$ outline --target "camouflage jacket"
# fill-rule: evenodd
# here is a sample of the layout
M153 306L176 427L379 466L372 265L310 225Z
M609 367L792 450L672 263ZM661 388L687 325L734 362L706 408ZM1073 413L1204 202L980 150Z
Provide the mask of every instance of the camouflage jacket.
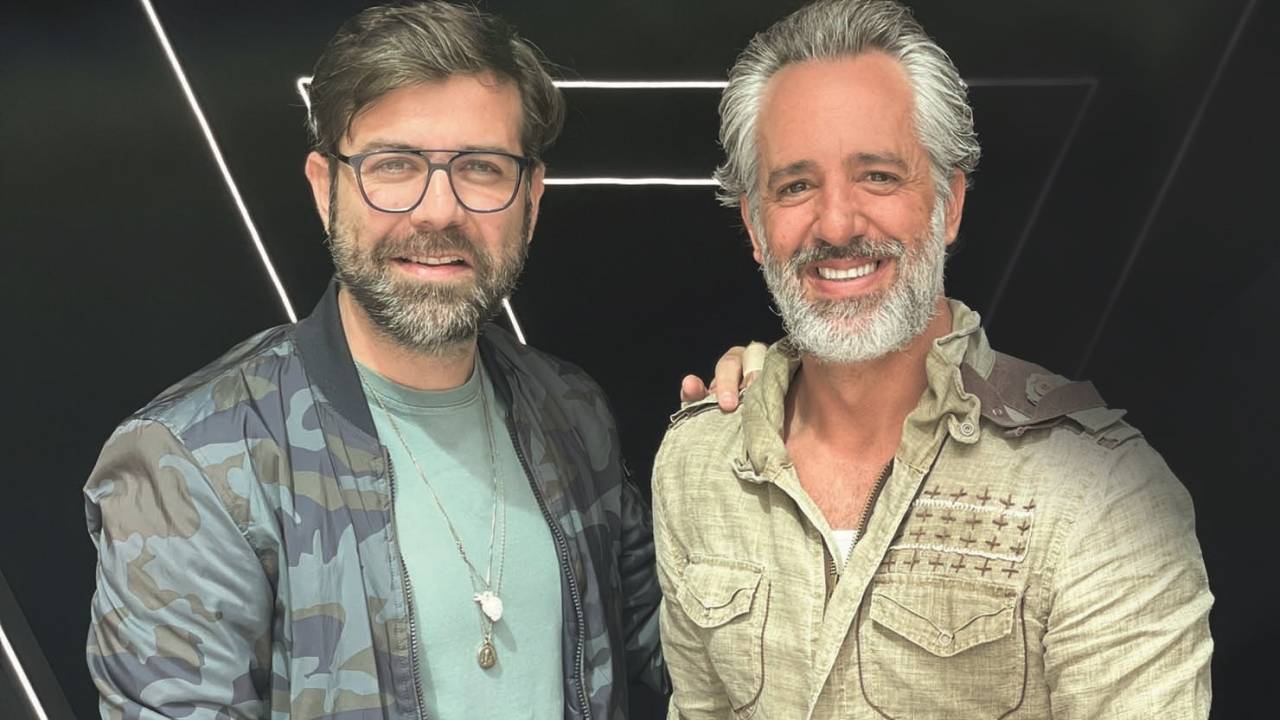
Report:
M260 333L164 393L121 424L107 442L85 488L87 520L99 557L86 654L104 718L396 720L421 717L413 597L397 543L392 510L396 479L378 437L347 346L332 285L310 318ZM625 718L630 680L665 691L656 612L659 599L648 508L624 472L615 426L601 390L582 370L515 342L507 332L490 325L480 333L480 355L510 413L509 432L552 532L562 571L565 718Z

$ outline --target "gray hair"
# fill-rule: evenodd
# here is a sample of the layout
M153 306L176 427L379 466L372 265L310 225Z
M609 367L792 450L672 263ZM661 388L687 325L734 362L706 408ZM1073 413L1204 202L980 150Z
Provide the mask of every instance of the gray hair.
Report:
M788 64L817 59L831 59L881 50L903 66L914 93L914 124L920 140L930 156L936 196L945 204L951 201L949 181L954 170L962 170L967 184L975 169L981 152L973 126L972 110L967 101L967 87L947 54L926 34L907 8L891 0L819 0L789 15L752 39L731 68L728 83L720 103L720 142L727 156L714 175L720 186L719 198L723 205L737 206L741 197L756 198L758 173L757 120L763 96L771 77ZM751 202L753 214L759 203Z
M309 123L312 149L323 154L333 154L355 118L364 108L391 91L421 83L443 80L455 74L490 73L517 86L522 101L521 152L537 161L555 140L564 124L565 100L546 69L548 62L538 49L517 35L504 20L473 7L433 1L401 6L377 6L366 9L344 23L317 60L309 90L312 111Z

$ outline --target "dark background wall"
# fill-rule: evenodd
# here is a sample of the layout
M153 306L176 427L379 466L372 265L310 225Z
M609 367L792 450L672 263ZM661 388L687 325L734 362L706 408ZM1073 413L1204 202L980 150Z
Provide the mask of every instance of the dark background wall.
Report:
M1280 252L1273 220L1280 155L1273 112L1280 79L1277 6L1256 0L1197 0L1064 3L1057 0L919 1L916 13L969 79L985 157L968 200L960 250L949 263L948 291L983 312L994 345L1072 376L1090 378L1159 448L1193 494L1213 591L1215 718L1261 716L1278 639L1274 574L1277 462L1272 409L1280 395L1276 369ZM6 624L32 640L21 651L41 689L59 685L79 718L96 715L82 655L95 558L84 529L80 488L113 424L159 391L257 329L286 318L139 3L47 3L7 9L0 23L0 236L4 241L6 480L0 505L0 570L17 602L0 606ZM524 283L512 299L531 343L580 363L610 391L634 469L644 479L684 371L706 372L724 347L751 338L774 339L779 331L734 212L716 207L710 188L553 187L548 190ZM305 315L330 273L303 175L304 113L294 87L339 23L365 3L158 0L157 6L294 306ZM800 4L796 0L496 1L486 2L541 46L568 79L720 79L748 37ZM548 157L552 176L707 176L717 161L715 90L637 91L568 90L571 113L562 141ZM0 684L0 717L19 716L13 683Z

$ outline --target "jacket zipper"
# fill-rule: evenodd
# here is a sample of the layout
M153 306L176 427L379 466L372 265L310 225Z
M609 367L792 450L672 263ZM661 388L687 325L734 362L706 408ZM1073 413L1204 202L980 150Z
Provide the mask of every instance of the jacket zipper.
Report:
M891 460L885 470L881 472L868 497L868 499L861 513L854 538L855 543L861 540L866 529L867 524L875 503L885 483L893 471L893 461Z
M418 658L418 644L416 620L416 611L411 582L403 554L399 547L396 526L395 499L396 495L396 482L394 468L391 462L389 451L383 446L383 457L387 467L392 501L391 516L391 530L395 539L395 549L404 581L407 610L409 618L410 660L416 696L417 716L422 720L427 720L423 709L425 704Z
M506 424L513 447L529 482L534 496L556 543L561 569L569 583L570 594L578 625L577 641L575 652L575 666L578 671L578 699L585 720L590 720L591 714L589 702L585 690L585 670L583 662L585 638L585 619L576 579L569 564L567 542L558 524L551 516L544 499L534 479L532 472L516 434L513 419L509 416Z
M860 515L855 531L854 540L855 544L861 541L866 530L870 515L881 491L888 478L892 473L892 461L885 471L882 471L874 484ZM833 557L829 557L829 553L824 553L824 559L827 564L828 581L833 581L837 579L839 571ZM827 582L827 599L829 600L834 590L834 582Z

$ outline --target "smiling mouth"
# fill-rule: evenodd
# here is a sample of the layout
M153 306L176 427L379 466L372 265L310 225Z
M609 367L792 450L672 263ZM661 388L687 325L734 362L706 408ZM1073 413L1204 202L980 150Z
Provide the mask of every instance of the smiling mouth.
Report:
M414 264L431 267L448 266L468 267L468 263L461 256L451 255L445 255L443 256L409 257L398 257L394 259L399 262Z
M824 280L833 280L837 281L858 279L869 275L878 270L884 261L880 260L873 260L850 268L840 269L823 266L816 267L816 274Z

